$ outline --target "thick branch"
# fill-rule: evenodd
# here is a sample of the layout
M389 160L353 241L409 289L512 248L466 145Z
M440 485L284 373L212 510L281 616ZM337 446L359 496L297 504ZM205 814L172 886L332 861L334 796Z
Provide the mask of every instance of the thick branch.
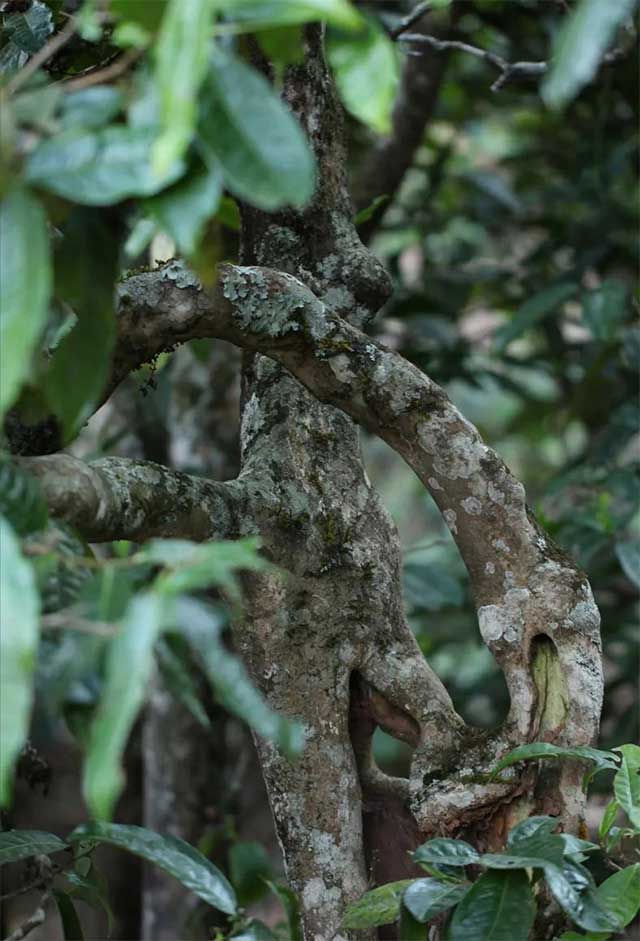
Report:
M195 336L217 336L277 360L319 399L341 409L382 437L408 462L432 494L457 543L471 577L483 637L505 671L513 703L509 724L517 738L526 738L533 723L537 695L530 667L532 641L541 634L549 636L558 650L567 687L567 722L563 727L573 742L589 739L596 727L602 690L598 649L598 615L586 579L540 530L526 506L524 488L435 383L399 355L388 350L333 313L296 279L267 269L224 266L212 296L192 284L184 290L162 271L136 276L123 286L120 346L124 360L143 356L145 343L152 337L153 350Z
M52 515L74 525L90 543L122 539L140 541L155 536L203 540L215 537L237 537L251 526L254 510L255 487L242 480L222 483L190 476L153 463L106 457L89 464L65 454L51 456L20 459L21 465L40 480L44 496Z

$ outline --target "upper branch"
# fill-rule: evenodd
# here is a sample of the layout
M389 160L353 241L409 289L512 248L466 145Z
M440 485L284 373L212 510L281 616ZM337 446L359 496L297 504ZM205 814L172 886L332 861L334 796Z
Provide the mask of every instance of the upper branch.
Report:
M250 482L241 479L222 483L190 476L153 463L119 458L106 458L88 463L64 454L20 459L21 466L39 479L45 500L52 515L73 525L90 543L122 539L141 541L154 536L186 538L199 541L214 537L236 537L246 532L254 513L252 488Z

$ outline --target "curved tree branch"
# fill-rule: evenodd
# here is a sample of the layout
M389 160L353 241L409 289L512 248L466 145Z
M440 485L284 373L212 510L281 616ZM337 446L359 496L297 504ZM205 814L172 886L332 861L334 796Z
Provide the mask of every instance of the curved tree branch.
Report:
M158 464L121 458L105 458L88 463L66 454L19 459L22 467L39 479L44 496L52 515L73 525L90 543L123 539L139 542L151 537L179 537L198 541L214 538L234 538L253 530L258 506L266 507L269 498L255 482L244 479L221 483L177 472Z

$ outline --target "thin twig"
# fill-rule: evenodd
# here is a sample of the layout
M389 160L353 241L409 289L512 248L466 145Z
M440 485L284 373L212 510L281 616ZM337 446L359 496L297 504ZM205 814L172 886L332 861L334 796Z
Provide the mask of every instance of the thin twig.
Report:
M420 3L393 28L389 32L390 39L397 39L403 33L412 26L423 16L431 10L431 2L426 0Z
M142 54L142 50L134 49L127 52L110 65L104 68L86 75L64 80L62 84L65 91L74 91L113 80L126 72L130 67Z
M71 630L98 636L115 636L117 630L112 623L100 621L93 621L68 609L42 616L41 625L42 630L60 629L65 630Z
M4 939L4 941L21 941L33 930L45 922L46 914L44 907L49 897L48 891L41 898L38 906L29 918Z
M488 62L501 73L491 87L492 92L498 91L510 80L522 77L539 77L547 71L548 65L547 61L530 62L524 61L511 63L495 53L457 40L441 40L425 34L413 33L399 36L401 42L413 42L428 45L437 52L452 51L460 51L474 56Z
M69 19L64 28L50 39L24 66L7 85L7 92L10 96L25 83L35 71L61 49L72 37L77 29L74 19Z

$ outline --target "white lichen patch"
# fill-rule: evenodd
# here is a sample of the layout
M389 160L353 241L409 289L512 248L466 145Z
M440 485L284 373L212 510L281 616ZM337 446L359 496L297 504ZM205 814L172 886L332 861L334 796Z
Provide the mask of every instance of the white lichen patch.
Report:
M506 554L510 554L511 550L507 543L501 538L497 538L492 541L493 547L498 551Z
M346 384L351 384L356 377L351 367L350 357L346 354L342 353L329 358L328 362L334 375L339 382Z
M249 444L264 425L264 419L260 407L257 395L254 392L243 409L241 424L241 445L244 453L245 447Z
M443 510L443 517L448 527L453 535L457 534L457 515L455 511L451 509Z
M491 575L495 573L495 565L494 563L489 561L490 562L486 562L485 567L485 574Z
M513 588L506 591L503 604L482 606L478 610L478 619L480 631L484 642L488 645L498 642L519 643L522 638L524 622L524 609L530 597L529 589Z
M201 285L197 276L181 261L177 260L173 260L159 268L157 273L161 279L173 282L180 288L193 287L201 291Z
M319 303L312 293L294 277L282 273L278 273L278 284L271 283L260 269L249 267L230 267L222 279L222 289L225 298L230 301L234 308L233 316L240 326L250 331L275 337L301 330L301 325L296 316L310 302Z
M438 491L442 491L442 487L436 477L429 477L427 481L428 485L431 490Z
M465 498L461 501L461 505L467 514L474 516L481 516L483 508L481 502L474 496Z

